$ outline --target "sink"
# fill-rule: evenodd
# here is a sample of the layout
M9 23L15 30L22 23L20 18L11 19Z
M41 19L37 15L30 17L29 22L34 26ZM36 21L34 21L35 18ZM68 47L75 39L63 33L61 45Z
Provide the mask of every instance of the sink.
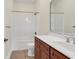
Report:
M60 47L58 48L63 47L60 49L64 48L63 49L68 51L71 52L75 52L75 45L71 44L66 42L66 39L64 39L54 36L47 35L43 35L41 36L40 36L44 42L49 43L50 44L51 42L51 46Z
M70 44L65 42L55 41L57 42L51 42L55 45L60 46L68 51L73 52L75 52L75 45Z

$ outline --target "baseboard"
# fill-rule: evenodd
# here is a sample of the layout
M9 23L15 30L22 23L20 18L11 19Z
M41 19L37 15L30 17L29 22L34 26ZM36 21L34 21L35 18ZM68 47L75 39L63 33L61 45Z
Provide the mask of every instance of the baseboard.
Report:
M25 49L15 49L11 51L18 51L27 50L27 48Z
M12 51L11 49L6 59L10 59Z
M29 46L25 45L27 46L23 45L25 46L16 47L12 47L12 51L21 50L28 49Z

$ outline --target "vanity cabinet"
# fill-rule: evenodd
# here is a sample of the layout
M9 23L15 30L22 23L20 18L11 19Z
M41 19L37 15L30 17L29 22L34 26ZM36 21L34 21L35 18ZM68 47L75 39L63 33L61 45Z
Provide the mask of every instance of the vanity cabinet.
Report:
M39 39L40 38L35 37L35 59L71 59L69 58L55 49L50 46L44 42Z
M40 59L49 59L49 55L47 55L45 51L41 49L40 54Z

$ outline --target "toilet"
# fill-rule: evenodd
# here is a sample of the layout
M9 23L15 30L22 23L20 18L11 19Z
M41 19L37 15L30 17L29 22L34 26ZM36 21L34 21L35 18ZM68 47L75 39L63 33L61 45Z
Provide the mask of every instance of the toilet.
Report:
M30 57L34 57L34 42L33 43L29 43L26 45L30 46L28 48L28 56Z

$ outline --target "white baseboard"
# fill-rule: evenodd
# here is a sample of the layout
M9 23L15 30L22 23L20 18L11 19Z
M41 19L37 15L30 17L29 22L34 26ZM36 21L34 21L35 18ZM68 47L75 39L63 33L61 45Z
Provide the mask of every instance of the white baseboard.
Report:
M10 59L12 51L11 49L6 59Z
M17 45L12 47L12 51L21 50L28 49L29 47L26 42L26 44L20 43L22 44L17 44Z
M24 48L20 47L22 48L13 48L12 51L23 50L27 50L28 48L29 47Z

